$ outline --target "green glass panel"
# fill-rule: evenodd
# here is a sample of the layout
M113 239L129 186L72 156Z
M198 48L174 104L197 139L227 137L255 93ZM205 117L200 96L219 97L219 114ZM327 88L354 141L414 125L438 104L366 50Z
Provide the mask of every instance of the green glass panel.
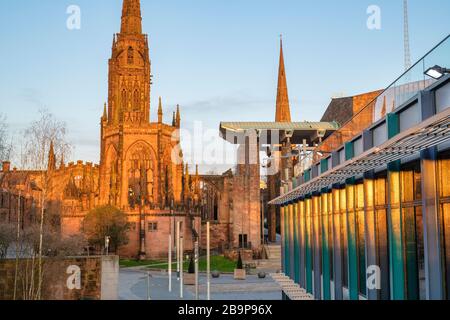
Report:
M307 182L311 179L311 169L309 169L305 171L304 176L304 181Z
M387 113L386 119L388 134L388 139L390 139L397 135L400 131L399 122L399 117L397 114L393 113L389 113L388 115Z
M352 159L354 156L354 147L353 142L349 142L345 143L345 157L346 161Z
M322 159L320 163L321 167L321 173L323 173L327 171L328 171L328 160L326 159Z

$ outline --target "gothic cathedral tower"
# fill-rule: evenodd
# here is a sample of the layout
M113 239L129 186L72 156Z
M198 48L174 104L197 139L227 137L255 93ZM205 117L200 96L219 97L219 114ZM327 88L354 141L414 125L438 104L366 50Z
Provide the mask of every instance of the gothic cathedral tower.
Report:
M181 201L183 165L180 154L178 131L180 124L179 109L175 120L171 125L163 124L163 112L161 98L158 113L158 121L153 123L150 120L151 66L149 54L148 36L142 33L142 20L139 0L123 0L121 31L113 39L111 60L109 60L108 101L101 119L100 189L100 204L110 204L129 212L145 207L151 209L164 209L172 202L177 203ZM172 158L175 153L179 157Z

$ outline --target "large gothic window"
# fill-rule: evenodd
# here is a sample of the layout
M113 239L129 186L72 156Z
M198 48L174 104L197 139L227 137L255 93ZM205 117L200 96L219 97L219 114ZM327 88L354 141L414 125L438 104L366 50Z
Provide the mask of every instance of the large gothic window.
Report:
M137 146L133 147L128 156L128 198L130 207L133 208L141 203L145 205L154 204L154 184L153 163L150 148L143 144L138 144Z

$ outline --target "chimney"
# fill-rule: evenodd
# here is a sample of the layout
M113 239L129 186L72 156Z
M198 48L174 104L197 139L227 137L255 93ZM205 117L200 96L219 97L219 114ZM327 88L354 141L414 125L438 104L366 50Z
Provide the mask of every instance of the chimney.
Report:
M3 161L2 166L2 170L5 174L5 172L9 172L10 170L10 162L8 161Z

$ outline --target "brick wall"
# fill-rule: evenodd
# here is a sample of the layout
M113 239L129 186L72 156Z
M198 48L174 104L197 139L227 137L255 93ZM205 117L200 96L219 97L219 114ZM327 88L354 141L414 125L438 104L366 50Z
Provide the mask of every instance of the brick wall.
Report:
M104 296L110 299L117 298L118 257L112 256L107 257L79 257L59 259L43 259L43 277L42 300L100 300L102 297L102 272L105 273L104 279L109 281L108 292L104 292ZM0 300L12 300L14 294L15 262L14 258L6 260L0 260ZM31 283L31 279L30 275L32 270L37 274L38 270L38 266L36 260L32 269L33 261L29 259L21 259L19 262L19 273L17 284L17 292L16 297L19 301L24 299L24 290L31 287L25 283ZM78 267L80 271L80 288L68 288L69 277L71 277L70 268L72 266ZM37 285L37 278L34 283Z

